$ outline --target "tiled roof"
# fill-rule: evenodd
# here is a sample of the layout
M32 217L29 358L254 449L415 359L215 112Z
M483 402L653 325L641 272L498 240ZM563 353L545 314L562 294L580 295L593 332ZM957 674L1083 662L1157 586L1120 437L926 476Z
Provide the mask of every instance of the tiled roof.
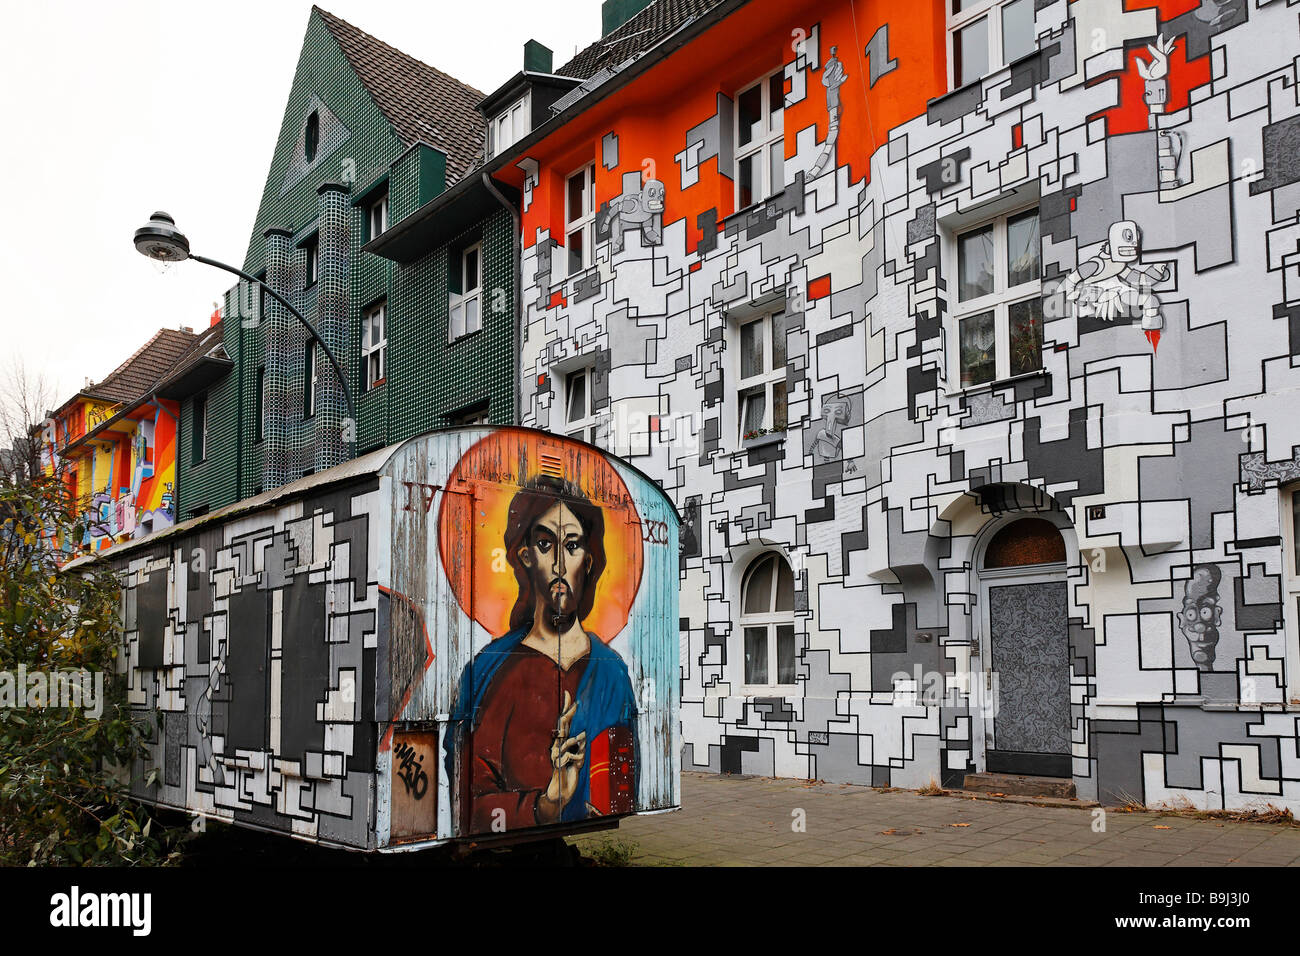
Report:
M101 381L83 388L81 394L117 403L130 403L144 396L153 385L174 368L178 360L189 351L200 337L192 332L174 329L161 329L135 353Z
M196 337L189 347L173 364L172 371L168 378L176 377L183 371L197 362L216 348L223 345L224 339L224 318L211 324Z
M408 144L420 141L438 148L447 154L447 185L453 184L480 160L484 145L485 129L482 117L473 107L485 97L483 93L371 36L319 7L313 7L337 41L344 54L381 111L393 125L401 139Z
M615 68L631 57L647 51L691 21L721 4L724 0L654 0L651 4L606 36L585 48L555 73L586 80L603 68Z

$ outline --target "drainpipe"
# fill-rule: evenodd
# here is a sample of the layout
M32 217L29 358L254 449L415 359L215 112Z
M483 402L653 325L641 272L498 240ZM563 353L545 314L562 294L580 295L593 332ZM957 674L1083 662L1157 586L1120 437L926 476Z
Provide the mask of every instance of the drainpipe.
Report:
M514 313L512 325L512 345L514 356L512 391L512 415L511 424L520 425L520 404L522 361L521 348L522 302L521 225L519 212L496 187L488 173L484 171L481 175L482 183L488 191L511 215L512 227L511 247L512 251L513 283L512 298L514 305Z

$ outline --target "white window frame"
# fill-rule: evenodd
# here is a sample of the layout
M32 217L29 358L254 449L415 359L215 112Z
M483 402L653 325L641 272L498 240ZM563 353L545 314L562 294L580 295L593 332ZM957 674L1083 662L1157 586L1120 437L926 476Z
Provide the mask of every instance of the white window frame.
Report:
M373 389L386 381L387 323L386 301L382 301L363 311L363 316L361 344L361 352L367 390ZM381 334L378 341L372 341L371 332L375 315L378 315Z
M737 657L741 671L739 680L744 696L787 693L798 686L798 634L795 628L793 604L793 568L783 554L775 550L763 550L752 556L740 575L737 629L739 640L739 652ZM762 628L766 630L767 644L767 675L769 679L766 683L750 683L746 671L746 628ZM774 557L776 562L773 569L767 610L760 612L745 612L748 587L761 561ZM789 627L793 633L794 649L794 679L788 683L779 683L778 632L779 627ZM779 582L782 563L791 575L791 609L777 610L776 606L780 589Z
M565 227L564 232L564 258L567 276L577 275L594 265L594 242L595 198L594 178L595 162L586 164L570 173L564 180ZM586 178L585 188L586 208L578 211L578 215L574 216L569 206L570 191L569 184L578 175ZM576 233L580 233L582 237L583 251L581 264L572 267L570 261L570 237Z
M505 109L495 115L487 127L488 145L487 151L489 158L494 157L525 137L530 131L531 105L531 91L527 91L521 98L513 102Z
M1295 536L1294 523L1296 506L1292 495L1300 495L1300 482L1282 486L1278 489L1283 546L1282 565L1282 584L1283 616L1286 638L1285 669L1283 693L1287 709L1300 709L1300 574L1297 570L1298 549L1300 545Z
M1038 369L1012 374L1010 368L1010 337L1009 306L1042 296L1042 257L1041 230L1039 238L1039 277L1010 288L1006 286L1008 267L1007 222L1040 207L1037 201L1027 205L1020 205L995 217L946 230L944 275L948 276L949 306L947 323L949 384L950 393L991 387L1002 382L1042 373L1045 363L1040 352ZM982 230L990 225L994 226L994 292L964 302L960 300L959 241L962 237ZM994 312L995 350L995 374L989 382L962 385L961 319L989 311ZM1047 319L1040 306L1040 321Z
M566 436L585 441L593 445L597 444L601 416L595 411L592 384L594 365L589 364L570 369L563 376L563 388L561 393L563 424L562 431ZM579 380L583 380L585 401L580 415L575 418L570 418L570 395L572 387Z
M483 321L482 294L482 243L478 242L467 247L459 252L459 266L461 278L461 293L449 293L449 342L481 330ZM472 251L476 254L476 272L474 278L475 285L472 291L467 291L469 280L467 259ZM465 317L470 302L477 303L475 322L471 328Z
M748 440L745 436L745 412L746 396L762 389L765 404L762 427L764 434L753 437L762 438L772 434L784 434L788 429L788 393L786 407L786 419L779 428L774 418L775 408L775 385L785 383L787 377L788 353L785 365L774 367L774 317L779 314L784 316L784 309L775 309L744 317L736 322L734 332L736 349L734 367L736 386L736 420L738 445L743 446ZM761 371L748 377L743 377L743 329L755 323L759 323L759 333L762 337L763 347L763 367Z
M304 288L310 288L319 280L319 234L313 236L303 245L306 257L304 279L305 279Z
M304 376L305 387L304 418L309 419L315 415L317 408L319 377L319 370L318 343L311 339L306 346Z
M733 165L735 210L739 211L762 203L776 193L771 181L770 148L779 143L784 164L784 102L774 118L771 109L771 78L779 76L784 80L783 67L765 74L738 90L735 98L733 110L734 161ZM764 128L749 144L741 145L740 115L740 97L756 87L760 89L761 114L764 119ZM754 190L753 201L747 206L741 206L741 182L740 169L742 160L754 156L760 156L757 166L761 174ZM785 186L784 173L781 188Z
M987 15L989 19L988 41L989 47L988 71L982 75L987 76L1007 66L1004 53L1002 9L1011 5L1017 0L974 0L969 9L956 13L952 13L952 0L945 0L947 15L947 46L948 90L958 89L956 70L956 36L959 31ZM967 85L978 81L981 77L967 81ZM1026 0L1032 7L1034 0Z
M388 230L390 224L389 215L389 195L386 189L381 196L367 205L366 210L368 238L373 240Z

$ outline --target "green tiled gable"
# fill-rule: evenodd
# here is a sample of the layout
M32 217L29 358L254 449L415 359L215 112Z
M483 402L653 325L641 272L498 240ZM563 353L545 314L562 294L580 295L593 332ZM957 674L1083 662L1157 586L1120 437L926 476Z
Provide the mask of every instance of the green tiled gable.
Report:
M483 210L483 220L473 231L482 236L483 329L455 343L448 343L448 258L463 236L406 267L359 250L368 241L367 206L388 191L390 227L413 213L460 175L472 174L473 141L482 122L470 108L480 93L456 84L457 97L423 97L425 103L392 120L378 104L391 105L395 97L369 89L359 73L398 74L443 87L456 82L313 8L243 267L278 288L332 345L349 379L357 411L357 454L449 423L450 414L487 399L492 422L508 423L513 417L513 274L510 214L494 204ZM277 305L262 315L232 289L224 306L224 344L235 368L209 391L209 458L198 466L182 455L178 476L178 517L222 506L297 476L288 472L330 465L327 445L346 413L341 398L311 419L303 420L303 329ZM386 383L368 391L361 355L361 315L380 299L388 303ZM405 142L398 126L431 139L426 113L458 111L436 127L453 131L442 143ZM320 243L320 282L304 289L305 239L314 235ZM258 371L267 368L266 435L257 442ZM313 110L320 120L316 158L308 162L303 130ZM191 439L193 398L182 413L182 449ZM267 230L282 230L286 235L268 241ZM323 354L319 359L323 375L331 375Z

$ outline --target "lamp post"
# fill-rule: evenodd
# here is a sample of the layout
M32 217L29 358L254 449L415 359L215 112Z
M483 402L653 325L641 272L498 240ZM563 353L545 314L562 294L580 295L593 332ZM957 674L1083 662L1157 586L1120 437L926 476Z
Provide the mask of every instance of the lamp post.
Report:
M173 218L165 212L159 211L154 213L149 222L134 233L134 245L142 255L159 262L179 262L190 259L224 270L258 286L278 302L305 327L312 339L321 347L332 366L343 390L352 429L356 427L357 418L352 394L346 377L334 353L308 320L283 297L263 281L233 266L192 253L187 237L177 229ZM349 457L353 457L354 439L345 441Z

